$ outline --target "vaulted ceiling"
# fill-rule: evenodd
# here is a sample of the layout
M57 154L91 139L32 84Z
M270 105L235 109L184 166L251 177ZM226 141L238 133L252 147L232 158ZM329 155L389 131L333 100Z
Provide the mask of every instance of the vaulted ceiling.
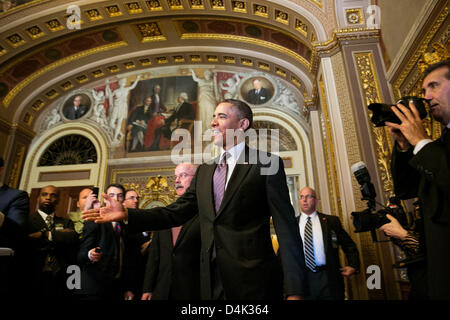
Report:
M151 73L151 69L163 66L198 65L221 65L232 70L256 70L272 74L288 82L309 100L312 93L316 55L313 43L327 40L330 32L324 26L335 23L332 5L325 8L321 0L286 1L181 0L97 1L60 1L36 0L27 2L0 14L0 80L1 118L9 124L15 124L33 131L34 123L42 111L57 98L73 90L103 82L108 77L125 75L135 71L144 70Z

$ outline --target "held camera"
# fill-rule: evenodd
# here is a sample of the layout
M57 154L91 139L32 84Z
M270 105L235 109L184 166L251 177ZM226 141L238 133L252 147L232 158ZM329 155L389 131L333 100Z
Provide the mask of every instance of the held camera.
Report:
M400 120L391 109L392 103L391 105L382 103L371 103L367 108L373 112L371 119L372 123L374 123L376 127L380 127L385 126L386 121L398 124L402 123ZM422 120L427 116L427 113L425 105L426 99L421 98L414 96L405 96L396 102L396 104L401 104L409 109L409 102L413 102L417 109Z
M359 162L354 164L351 169L360 186L363 197L362 199L367 201L368 207L367 209L359 212L352 212L354 228L356 233L370 231L374 242L383 242L377 240L376 230L385 224L391 221L385 216L389 214L398 220L401 225L406 229L411 229L414 223L414 217L407 215L400 204L400 200L397 196L390 197L388 206L377 211L375 210L376 204L375 200L376 196L375 188L371 182L370 176L366 166L363 162ZM414 263L424 260L424 254L420 254L408 256L404 259L396 262L393 266L395 268L402 268Z
M356 233L361 232L371 231L374 242L378 242L376 236L376 230L383 225L391 221L386 216L386 214L390 214L400 222L403 226L407 226L407 219L406 214L400 205L398 197L391 197L389 206L377 211L375 210L376 206L376 194L374 186L371 182L370 175L365 164L363 162L359 162L354 164L351 169L360 186L361 192L363 197L362 199L367 201L368 207L367 209L359 212L352 212L354 228Z

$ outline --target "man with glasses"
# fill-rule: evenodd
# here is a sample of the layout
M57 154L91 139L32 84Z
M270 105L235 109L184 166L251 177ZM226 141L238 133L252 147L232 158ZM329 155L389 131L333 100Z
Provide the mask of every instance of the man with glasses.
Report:
M198 300L200 297L200 252L201 246L199 217L197 215L181 226L159 231L155 231L150 249L149 256L147 263L143 291L142 300ZM175 187L178 198L183 195L189 187L197 169L196 165L189 163L180 163L175 169Z
M306 273L307 293L305 297L308 300L343 300L345 297L345 289L343 277L348 277L358 272L360 267L359 256L356 245L346 232L342 227L338 217L321 213L316 211L316 207L318 203L316 193L312 188L306 187L299 191L299 204L301 209L301 213L298 218L300 233L303 243L303 247L305 259ZM339 244L342 248L348 261L348 265L341 268L339 260Z
M124 298L121 288L122 284L123 264L123 258L125 251L123 228L122 223L114 222L100 225L88 221L84 223L82 239L78 256L78 263L82 267L81 288L80 292L86 300L118 300ZM125 190L123 186L119 184L110 184L106 189L106 193L110 199L123 203L125 194Z

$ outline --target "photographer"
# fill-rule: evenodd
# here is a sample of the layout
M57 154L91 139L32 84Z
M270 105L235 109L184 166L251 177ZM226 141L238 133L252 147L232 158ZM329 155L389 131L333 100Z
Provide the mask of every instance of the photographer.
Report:
M400 124L386 122L390 133L396 143L392 155L391 171L393 176L395 193L402 199L409 199L415 197L419 197L422 207L427 270L428 294L431 299L450 299L450 156L450 136L447 132L450 125L450 59L442 62L429 66L425 72L422 86L425 98L428 102L433 118L445 126L442 136L434 142L428 137L414 103L409 103L409 108L401 104L392 107L392 110L400 120Z

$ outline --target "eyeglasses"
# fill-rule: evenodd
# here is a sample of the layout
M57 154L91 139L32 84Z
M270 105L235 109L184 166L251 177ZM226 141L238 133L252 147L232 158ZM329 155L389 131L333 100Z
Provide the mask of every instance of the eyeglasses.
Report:
M116 194L114 193L110 193L107 195L111 198L116 198L117 196L117 199L123 199L124 197L125 196L121 193Z
M136 200L139 201L140 199L140 197L138 196L131 196L125 199L126 200L134 200L132 201Z
M308 200L315 198L315 196L311 195L305 195L307 196L302 195L298 198L301 200L305 199Z
M189 176L193 176L192 174L182 173L179 175L175 175L175 176L176 179L181 178L179 179L184 178L185 178Z

